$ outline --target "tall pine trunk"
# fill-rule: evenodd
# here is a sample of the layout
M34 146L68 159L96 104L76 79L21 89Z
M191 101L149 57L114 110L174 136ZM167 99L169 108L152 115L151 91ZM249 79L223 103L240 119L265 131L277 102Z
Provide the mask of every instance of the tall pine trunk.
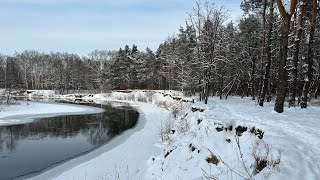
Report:
M282 41L281 56L278 63L278 75L277 92L277 96L274 109L276 112L281 113L284 111L284 105L286 94L286 88L287 84L286 79L287 74L285 68L287 59L288 47L288 39L290 27L290 21L291 17L290 15L286 15L288 16L287 21L283 26L282 35Z
M301 5L300 6L300 14L298 15L296 31L294 46L295 49L294 50L293 57L290 63L291 67L289 74L289 106L295 106L295 100L297 92L297 74L298 70L297 69L300 50L300 45L303 32L304 24L305 20L304 15L305 17L305 10L308 3L308 0L303 0L303 4Z
M204 92L204 103L206 104L208 103L209 89L209 71L207 68L205 71L205 77Z
M260 70L260 75L262 77L258 78L260 79L259 84L258 103L260 104L261 94L262 96L262 91L264 83L264 76L262 76L266 60L266 28L266 16L267 4L267 0L263 0L263 44L262 53L261 60L262 58Z
M271 41L273 25L274 7L274 1L272 0L270 0L270 8L269 23L269 27L267 35L267 43L266 48L267 60L265 68L265 73L263 82L262 86L262 90L261 95L259 101L259 105L262 106L263 106L266 94L267 94L269 82L270 82L270 72L272 55L271 48Z
M319 98L318 97L318 93L320 88L320 82L319 84L320 79L318 79L318 83L316 87L315 94L315 99Z
M281 113L284 111L284 103L286 95L286 88L287 84L286 79L287 75L286 70L285 68L288 54L288 47L289 35L291 19L292 14L294 14L296 9L297 1L298 0L291 0L290 11L291 12L286 12L286 11L283 5L282 0L277 0L277 5L284 22L282 28L282 40L281 57L279 58L278 67L278 73L277 92L277 96L274 109L276 112Z
M317 23L317 13L318 7L317 0L313 0L313 13L312 17L310 33L309 38L309 43L307 47L308 49L308 53L306 59L306 64L304 65L306 69L306 74L304 78L304 83L303 92L301 100L301 108L307 108L307 104L310 87L310 84L313 77L313 70L312 70L314 58L314 49L315 35L315 31Z
M253 55L252 60L251 64L252 62L251 77L251 88L252 100L255 100L255 93L256 91L255 86L256 88L255 84L256 85L255 79L256 65L256 57L257 56Z

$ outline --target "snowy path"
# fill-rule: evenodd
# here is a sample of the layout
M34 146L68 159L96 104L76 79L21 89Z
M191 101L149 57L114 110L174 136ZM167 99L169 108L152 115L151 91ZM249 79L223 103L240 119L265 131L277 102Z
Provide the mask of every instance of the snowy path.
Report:
M273 103L266 103L265 107L258 107L255 102L248 99L235 98L231 98L227 100L211 99L208 104L213 107L213 112L205 115L209 116L214 114L214 119L225 121L233 121L250 124L250 125L254 124L261 127L262 126L265 131L266 140L271 144L273 148L279 148L283 153L283 159L284 163L279 175L281 180L281 175L289 175L295 179L320 179L320 173L320 109L316 107L309 107L308 109L292 108L286 108L284 113L280 114L273 112Z

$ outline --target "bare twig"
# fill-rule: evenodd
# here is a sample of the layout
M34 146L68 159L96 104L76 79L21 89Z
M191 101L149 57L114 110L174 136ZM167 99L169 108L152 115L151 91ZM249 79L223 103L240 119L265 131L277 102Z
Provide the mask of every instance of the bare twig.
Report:
M247 173L247 175L251 178L249 179L253 179L252 175L249 171L244 161L243 156L243 152L242 154L240 143L239 136L235 135L235 137L238 149L240 154L240 158L243 166L245 170Z
M220 162L222 162L226 167L239 176L247 180L249 180L251 179L244 176L246 175L243 175L239 172L235 170L231 167L225 162L224 162L220 156L218 155L216 156L219 158ZM207 150L212 154L210 155L214 155L211 150L207 148Z

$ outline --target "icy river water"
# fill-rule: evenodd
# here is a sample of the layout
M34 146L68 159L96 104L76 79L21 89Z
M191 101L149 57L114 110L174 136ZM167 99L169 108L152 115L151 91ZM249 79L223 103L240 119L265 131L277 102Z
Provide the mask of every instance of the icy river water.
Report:
M40 118L31 123L25 124L4 126L0 126L0 180L15 179L21 179L34 176L46 170L54 167L62 163L85 154L107 143L112 139L126 130L132 128L136 125L139 115L139 113L126 104L114 106L110 103L104 103L103 105L91 104L84 104L86 105L98 107L105 109L103 113L87 115L71 115L55 117Z

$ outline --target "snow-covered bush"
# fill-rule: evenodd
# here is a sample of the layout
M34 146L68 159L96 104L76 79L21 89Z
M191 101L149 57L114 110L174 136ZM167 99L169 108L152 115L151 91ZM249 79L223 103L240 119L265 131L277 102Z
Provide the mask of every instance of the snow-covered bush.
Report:
M281 157L277 150L271 149L269 144L265 142L263 129L249 124L243 124L234 120L226 121L218 121L211 118L215 115L208 112L211 109L201 106L194 108L190 105L175 103L168 108L171 112L172 117L166 120L167 126L162 127L161 136L163 150L161 155L155 158L151 169L154 179L160 177L163 179L171 179L175 178L186 179L196 179L200 177L207 179L254 179L258 177L267 177L280 167ZM189 171L193 173L185 173Z
M26 96L33 97L39 97L48 98L52 98L56 96L56 92L53 90L27 90L25 93Z
M167 119L161 119L160 135L161 137L162 142L169 142L170 140L170 136L175 133L175 130L172 128L174 127L172 119L169 117L165 118Z

